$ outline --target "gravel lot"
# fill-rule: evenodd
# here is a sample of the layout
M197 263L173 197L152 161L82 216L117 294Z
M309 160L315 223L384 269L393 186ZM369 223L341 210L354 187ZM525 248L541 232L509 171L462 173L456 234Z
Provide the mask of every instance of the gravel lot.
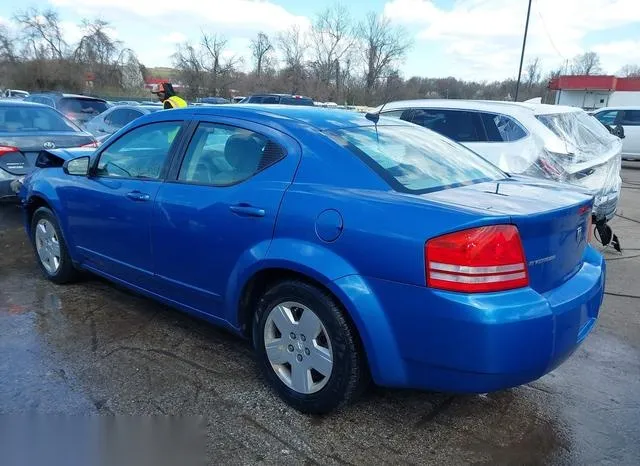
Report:
M625 163L623 198L613 225L624 247L623 255L605 250L608 261L607 294L598 325L580 349L564 365L538 381L519 388L481 396L453 396L445 394L372 388L360 402L338 413L323 418L300 415L279 401L260 377L248 343L149 300L134 295L91 277L75 285L60 287L46 281L39 272L22 228L20 211L13 205L0 205L0 413L126 414L131 415L168 414L205 417L208 462L231 464L278 463L315 464L434 464L471 462L493 464L640 464L640 199L640 163Z

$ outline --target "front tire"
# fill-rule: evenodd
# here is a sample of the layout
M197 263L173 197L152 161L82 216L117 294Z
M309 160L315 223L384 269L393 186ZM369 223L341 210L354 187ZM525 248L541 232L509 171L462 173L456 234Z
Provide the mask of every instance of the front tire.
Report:
M34 212L31 222L31 237L37 261L46 278L56 283L61 284L74 281L77 277L77 272L74 267L55 214L48 207L40 207Z
M349 403L361 393L368 379L366 364L356 333L333 297L323 290L301 281L292 280L279 283L267 291L261 299L253 322L253 341L261 367L266 378L282 399L299 411L310 414L323 414Z

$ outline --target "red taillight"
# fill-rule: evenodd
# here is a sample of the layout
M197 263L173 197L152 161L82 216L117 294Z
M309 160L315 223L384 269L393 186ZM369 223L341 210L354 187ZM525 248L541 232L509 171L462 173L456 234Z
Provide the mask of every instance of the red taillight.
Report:
M97 148L98 146L97 140L96 142L95 140L91 142L83 145L79 147L88 148Z
M20 149L16 147L12 146L0 146L0 156L2 156L6 154L16 152L20 152Z
M529 280L526 261L518 230L514 225L495 225L465 230L445 235L428 241L425 246L426 274L428 287L451 291L470 293L500 291L523 287L529 285Z

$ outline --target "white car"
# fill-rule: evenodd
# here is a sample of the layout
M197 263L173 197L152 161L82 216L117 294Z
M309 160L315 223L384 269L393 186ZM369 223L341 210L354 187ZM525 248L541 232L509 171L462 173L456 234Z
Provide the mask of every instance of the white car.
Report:
M132 121L144 115L158 111L163 110L163 107L159 106L135 105L136 106L126 105L116 105L109 108L89 121L84 128L96 137L107 135L111 135Z
M614 216L621 190L621 140L613 135L601 124L582 110L573 107L526 103L487 101L443 100L424 99L388 103L376 109L382 116L400 118L422 126L442 134L466 146L510 174L521 174L570 183L587 189L595 196L594 213L597 221L609 220Z
M622 150L622 158L629 160L640 160L640 106L630 107L609 107L600 109L592 114L601 122L609 126L614 126L621 125L624 130L624 136Z

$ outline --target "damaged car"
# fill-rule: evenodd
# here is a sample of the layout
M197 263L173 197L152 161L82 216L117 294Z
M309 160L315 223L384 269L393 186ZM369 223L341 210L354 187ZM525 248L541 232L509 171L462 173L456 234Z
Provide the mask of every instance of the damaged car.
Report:
M532 103L456 100L424 100L389 102L374 111L385 116L398 118L428 128L463 144L508 173L526 175L568 183L588 190L595 197L594 220L601 242L619 248L619 244L607 223L615 214L621 190L621 163L622 141L611 133L595 119L579 108Z

